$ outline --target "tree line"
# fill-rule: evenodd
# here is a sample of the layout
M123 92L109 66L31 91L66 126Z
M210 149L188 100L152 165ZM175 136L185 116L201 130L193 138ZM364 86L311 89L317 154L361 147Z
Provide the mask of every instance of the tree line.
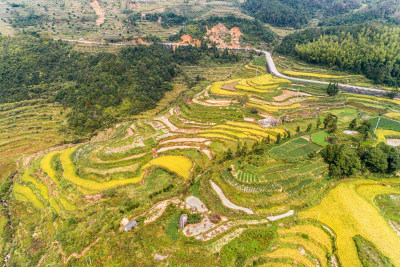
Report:
M288 26L296 28L300 28L308 24L311 19L319 16L323 18L336 16L340 14L347 14L351 11L360 7L361 5L360 1L356 0L341 0L337 1L329 0L306 0L302 1L292 0L248 0L243 4L243 8L250 14L263 22L279 27L286 27Z
M336 66L340 69L362 74L371 79L378 84L383 84L391 86L400 86L400 29L396 27L369 25L360 25L362 26L342 27L337 27L325 29L312 29L286 37L283 42L276 50L277 52L294 55L306 61L313 63L326 65L330 67Z

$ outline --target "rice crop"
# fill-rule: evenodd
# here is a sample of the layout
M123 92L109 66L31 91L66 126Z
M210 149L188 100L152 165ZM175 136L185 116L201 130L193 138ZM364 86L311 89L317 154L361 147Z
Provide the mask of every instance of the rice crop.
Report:
M192 167L192 162L187 158L183 156L173 156L167 155L169 156L163 156L153 159L148 163L143 166L142 169L145 169L152 166L157 166L162 167L175 173L185 178L185 179L189 179L190 173L190 171Z

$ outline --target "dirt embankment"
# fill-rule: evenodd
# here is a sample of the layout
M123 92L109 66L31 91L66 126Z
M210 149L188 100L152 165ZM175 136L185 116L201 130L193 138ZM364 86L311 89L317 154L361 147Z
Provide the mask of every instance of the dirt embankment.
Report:
M96 25L99 26L104 23L105 19L105 13L103 9L101 7L98 1L96 0L94 0L94 1L90 3L95 12L98 17L96 20Z
M238 48L242 48L240 38L243 34L239 27L234 27L229 29L222 23L218 23L218 24L210 28L207 25L206 28L207 32L204 38L216 43L217 47ZM201 46L201 41L192 37L191 35L187 34L182 34L179 44L189 44L195 46Z
M207 32L207 36L206 36L210 41L215 42L218 46L236 48L241 48L240 42L240 38L242 35L240 28L236 27L234 27L229 30L224 24L220 23L218 23L218 24L212 27L211 29L206 26Z
M179 44L186 44L194 46L199 46L201 45L201 41L198 39L192 38L192 36L188 34L185 34L181 36L181 40L180 40Z

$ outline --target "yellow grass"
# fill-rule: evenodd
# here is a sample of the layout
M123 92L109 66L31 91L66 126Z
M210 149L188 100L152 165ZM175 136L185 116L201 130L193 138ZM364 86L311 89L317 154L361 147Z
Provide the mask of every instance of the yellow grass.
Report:
M391 130L379 129L378 128L375 132L375 134L377 137L377 141L374 145L376 146L378 143L382 142L386 144L386 137L384 136L400 136L400 132Z
M329 236L325 231L318 227L313 225L307 224L303 225L297 225L287 229L279 229L278 232L280 235L295 234L306 234L311 238L316 241L321 245L325 247L329 252L332 252L332 247L331 240Z
M236 86L235 84L235 89L241 90L244 91L254 92L261 93L268 93L268 89L274 89L278 87L278 85L274 85L267 89L257 89L257 88L246 85L237 84Z
M258 138L247 134L245 133L229 131L229 130L218 129L212 128L214 129L210 129L203 132L206 133L214 133L227 135L233 137L235 137L241 139L249 139L258 140Z
M224 139L229 141L233 141L236 142L237 140L233 138L226 136L222 134L212 133L203 133L198 135L201 137L212 138Z
M396 118L400 117L400 113L385 113L387 114L383 114L386 116L392 118Z
M342 78L351 77L351 75L345 76L330 75L326 74L312 73L301 72L291 71L284 71L284 75L285 74L296 76L306 76L310 77L327 78Z
M225 84L233 83L238 81L238 79L234 80L233 80L222 82L216 82L211 85L210 89L209 89L212 94L220 95L224 95L228 96L232 95L234 96L239 95L243 95L243 93L239 92L222 89L221 86Z
M145 169L152 166L159 166L167 169L185 178L185 179L189 179L190 173L190 171L192 167L192 162L187 158L183 156L174 156L170 155L172 156L163 156L153 159L148 163L143 166L142 169Z
M40 163L40 168L48 175L50 179L52 179L55 184L60 188L62 188L61 187L57 178L56 177L56 170L54 170L51 166L51 160L55 155L61 153L58 151L48 153L45 157L44 156Z
M77 185L90 190L96 191L100 191L112 188L117 186L135 183L137 183L143 178L143 172L137 177L120 180L113 180L108 182L100 183L96 181L84 179L80 178L76 173L76 169L71 159L72 153L79 147L74 147L65 150L61 152L60 160L64 171L63 175L65 179Z
M289 106L277 106L267 105L252 101L250 101L247 105L254 107L259 108L265 111L270 112L277 112L280 110L284 110L293 109L301 107L301 104L297 103L293 104Z
M39 182L33 177L29 174L30 170L29 169L25 171L21 178L21 180L25 182L29 182L33 184L41 193L42 197L46 200L48 200L49 196L48 195L48 190L47 186Z
M229 125L241 127L247 128L251 128L257 130L262 131L265 129L263 128L262 127L252 123L241 122L229 121L226 123Z
M278 259L293 259L293 260L306 266L312 267L316 266L311 261L300 253L297 249L291 248L279 248L274 251L269 253L265 253L262 255L269 258Z
M260 85L270 85L272 84L291 83L289 80L280 78L273 78L271 74L266 74L253 78L252 78L247 81L249 85L259 86Z
M258 67L253 65L246 65L245 68L251 70L258 71L259 74L263 74L261 73L265 72L265 68L263 68L259 66Z
M260 265L262 267L292 267L293 265L281 262L270 262Z
M319 205L305 211L300 212L299 217L302 219L308 218L317 219L329 226L336 232L337 236L338 255L344 266L362 266L357 254L356 248L352 239L357 234L368 238L385 256L389 257L395 266L400 266L400 239L381 215L378 208L373 204L372 200L377 194L400 193L400 189L385 187L372 180L361 179L343 182L331 191L328 194Z
M59 198L59 199L61 203L65 210L70 211L72 211L76 209L76 206L73 204L69 202L65 199L62 197Z
M21 201L28 202L32 203L34 207L38 208L39 209L44 209L44 205L43 204L37 197L32 190L32 189L27 186L17 183L15 183L13 188L15 195L16 199Z
M236 126L226 125L219 125L212 128L217 129L224 129L228 130L239 131L249 135L255 135L263 137L268 137L266 136L270 135L265 132L260 130L257 130L250 128Z
M312 241L308 239L303 238L300 236L289 236L278 239L282 242L294 244L302 247L307 251L317 258L323 267L327 266L327 262L326 253L322 248L318 246Z
M360 95L348 93L345 94L349 96L347 99L350 99L362 101L372 103L376 103L378 100L378 104L381 100L383 102L387 102L392 103L398 105L400 105L400 100L389 99L380 97L370 96L364 95Z
M60 207L56 200L52 197L50 197L49 202L51 207L58 213L60 213L61 212L61 208Z

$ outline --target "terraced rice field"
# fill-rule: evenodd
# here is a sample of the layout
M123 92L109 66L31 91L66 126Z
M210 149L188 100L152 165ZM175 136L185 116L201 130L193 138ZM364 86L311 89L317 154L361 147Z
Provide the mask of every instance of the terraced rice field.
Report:
M400 265L400 239L389 226L384 218L380 215L379 210L373 203L373 199L379 194L399 193L400 189L385 187L372 180L357 179L342 183L332 190L322 201L319 205L299 213L301 219L311 218L319 221L329 226L337 234L337 240L338 254L341 261L352 266L362 266L358 257L356 248L352 238L358 234L366 237L386 256L390 258L395 265Z
M193 165L191 161L187 158L183 156L161 156L152 160L148 163L143 166L142 169L145 169L152 166L157 166L165 168L181 176L187 180L190 176L190 171Z
M14 194L16 199L23 202L32 203L35 208L40 209L44 209L44 205L42 201L37 198L37 197L30 187L23 185L19 183L15 183L13 188Z
M113 180L108 182L100 183L92 180L82 179L76 174L76 170L75 166L72 161L71 157L77 148L78 147L67 149L61 152L60 158L63 169L64 170L63 177L74 184L87 189L97 191L101 191L115 187L120 185L124 185L128 184L137 183L143 178L143 174L136 177L119 180Z
M58 105L49 104L44 100L31 100L8 104L4 104L0 105L0 168L2 171L0 174L0 181L7 175L13 171L16 166L14 160L23 155L28 155L45 149L55 145L67 138L64 138L57 134L57 129L64 117L61 115L62 107Z
M386 144L386 138L387 136L391 136L400 137L400 133L399 131L387 130L381 129L377 129L375 133L376 137L377 135L377 140L375 144L375 145L381 142Z
M352 76L344 76L332 75L317 73L304 72L292 71L287 71L289 70L285 71L282 73L292 76L302 76L320 78L338 79L340 79L350 77Z
M303 138L298 138L291 140L277 147L273 148L270 152L272 156L280 158L293 158L302 157L308 155L309 153L318 151L321 147Z

